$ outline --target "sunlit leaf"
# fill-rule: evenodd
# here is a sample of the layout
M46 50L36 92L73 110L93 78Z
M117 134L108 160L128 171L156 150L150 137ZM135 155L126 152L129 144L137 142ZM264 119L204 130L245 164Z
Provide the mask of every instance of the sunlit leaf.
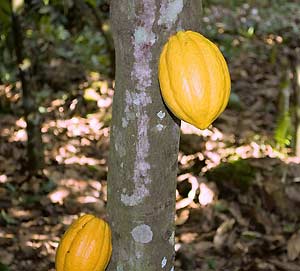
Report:
M87 4L88 2L91 6L96 7L97 5L97 4L96 0L85 0Z
M12 0L12 6L13 12L18 13L21 11L24 5L24 0Z
M291 136L290 132L292 126L290 114L287 112L286 112L279 118L275 131L275 135L274 137L278 145L279 143L280 147L288 146L290 144Z
M31 66L31 60L29 58L25 58L21 64L19 65L22 70L24 71L28 70Z
M84 99L87 101L97 101L102 98L101 97L95 90L95 89L92 88L88 88L84 90Z

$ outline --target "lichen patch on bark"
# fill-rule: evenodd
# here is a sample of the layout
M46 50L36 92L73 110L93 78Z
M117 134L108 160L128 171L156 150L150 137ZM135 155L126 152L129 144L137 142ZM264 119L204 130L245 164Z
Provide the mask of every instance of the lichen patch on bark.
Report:
M131 108L133 102L132 99L131 94L128 89L127 91L126 89L125 94L125 99L126 103L124 113L124 117L122 117L122 127L125 128L128 126L129 122L135 119L135 115Z
M116 139L115 140L115 149L117 153L118 153L120 157L122 157L126 155L126 150L124 146L123 140L122 133L115 125L113 128L115 135Z
M156 37L152 30L153 25L155 20L155 1L149 0L144 2L144 12L137 16L143 26L138 26L135 30L133 40L134 52L134 56L135 60L133 65L133 69L131 75L132 79L136 80L137 84L137 90L141 91L145 91L147 87L151 87L151 80L152 72L150 66L150 62L152 58L151 48L156 41Z
M167 262L167 258L165 256L162 260L161 265L162 269L163 268L166 266Z
M157 115L159 119L158 122L160 123L156 125L156 129L160 132L161 131L165 128L165 127L166 126L161 123L165 117L166 113L162 111L159 111L157 114Z
M173 231L169 239L169 243L173 246L175 245L175 232Z
M156 125L156 127L158 131L162 131L164 129L164 125L160 124Z
M162 111L159 111L157 114L158 118L161 120L165 117L166 113Z
M176 22L178 16L181 12L183 8L183 0L163 0L160 9L160 17L158 21L158 24L160 25L164 25L168 28L166 29L171 29L172 25Z
M136 242L144 244L151 242L153 237L153 233L150 226L145 224L143 224L135 227L131 232L131 234L133 238L135 241Z
M149 130L149 117L147 113L147 106L152 102L151 97L147 92L147 88L151 87L152 81L152 72L150 63L152 59L152 47L156 41L156 37L152 30L153 25L155 21L155 10L156 5L154 0L145 0L143 3L143 12L136 15L136 19L140 21L141 25L137 26L134 32L132 42L134 50L134 59L133 68L131 74L131 78L136 84L136 90L130 94L126 92L126 97L125 118L122 119L122 126L126 127L133 116L130 113L130 108L135 114L138 132L136 140L136 157L134 165L134 172L133 176L134 188L132 194L121 194L121 201L128 206L134 206L139 204L143 201L145 197L149 196L149 191L146 185L151 183L151 180L149 176L150 165L147 160L149 149L148 128Z

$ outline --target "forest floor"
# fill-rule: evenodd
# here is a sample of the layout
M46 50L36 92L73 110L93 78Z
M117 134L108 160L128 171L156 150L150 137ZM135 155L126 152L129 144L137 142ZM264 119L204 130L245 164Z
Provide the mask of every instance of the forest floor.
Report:
M287 148L275 149L274 132L277 120L277 100L279 93L280 78L274 65L266 63L263 57L244 51L229 61L235 99L221 116L209 129L201 131L182 122L178 172L176 230L176 255L175 270L207 271L211 270L226 271L300 271L300 175L299 158L290 156ZM26 157L26 124L21 116L20 90L9 85L0 85L0 98L9 100L13 111L0 115L0 236L0 271L36 270L41 271L54 271L55 251L61 236L71 222L81 213L94 213L106 218L107 160L108 156L111 110L113 91L99 74L91 73L86 76L86 80L75 86L68 98L61 92L54 92L42 103L45 110L42 129L46 163L43 174L29 178L24 168ZM268 45L257 42L258 46L268 50Z

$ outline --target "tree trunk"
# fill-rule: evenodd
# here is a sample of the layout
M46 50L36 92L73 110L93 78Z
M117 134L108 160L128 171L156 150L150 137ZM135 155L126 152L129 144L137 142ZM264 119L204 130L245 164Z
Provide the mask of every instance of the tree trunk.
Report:
M27 125L26 127L27 137L27 168L32 175L35 175L38 171L42 169L44 165L44 158L42 138L41 131L41 118L34 100L33 93L37 88L36 83L32 76L30 76L29 72L30 68L23 69L22 67L24 59L23 37L22 32L20 20L18 15L12 11L11 17L12 23L12 30L14 41L14 45L19 73L19 78L21 82L22 90L22 104L24 113L24 117ZM31 58L35 60L35 57Z
M166 108L161 98L157 73L159 56L163 45L170 35L182 29L199 31L199 24L201 13L201 1L177 0L111 0L112 26L116 52L116 87L113 105L113 115L111 127L110 156L108 184L108 210L113 233L113 255L108 270L127 271L141 271L174 270L173 264L174 256L174 235L175 198L178 150L180 131L179 122Z
M294 87L295 99L294 103L295 109L295 141L294 152L297 157L300 157L300 57L298 57L299 53L298 51L298 53L293 60L294 78Z

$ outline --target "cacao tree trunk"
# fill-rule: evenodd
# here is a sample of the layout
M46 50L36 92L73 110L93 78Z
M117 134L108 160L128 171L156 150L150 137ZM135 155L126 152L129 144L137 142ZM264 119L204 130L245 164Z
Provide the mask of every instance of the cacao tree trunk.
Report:
M111 128L110 153L108 183L108 211L113 233L113 255L108 270L127 271L141 271L174 270L173 264L174 256L174 233L175 199L178 147L180 130L179 122L166 108L161 98L157 73L159 56L163 45L171 34L183 29L200 30L201 1L177 0L111 0L111 16L116 55L116 86L113 104L113 114Z

